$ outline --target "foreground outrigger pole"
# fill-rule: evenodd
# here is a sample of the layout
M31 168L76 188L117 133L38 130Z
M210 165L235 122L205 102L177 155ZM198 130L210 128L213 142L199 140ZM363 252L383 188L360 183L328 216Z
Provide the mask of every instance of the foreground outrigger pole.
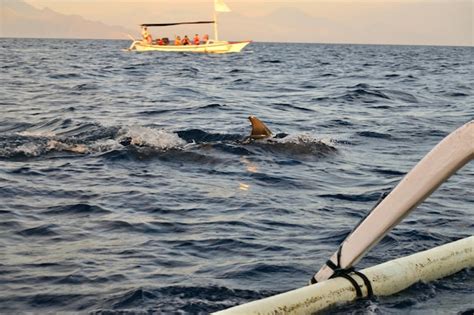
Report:
M335 273L335 269L344 270L352 267L396 225L453 174L474 158L474 121L471 121L453 132L445 138L428 153L377 206L368 215L343 242L337 251L323 267L313 276L312 283L323 281L328 279Z
M464 269L474 267L474 236L463 239L428 250L380 264L360 271L370 279L374 296L388 296L401 291L420 281L428 282L451 275ZM356 300L357 296L352 284L343 278L334 278L313 285L307 286L277 295L231 308L213 314L216 315L256 315L311 314L323 310L336 304ZM360 287L364 297L368 295L367 286L358 278L357 283Z
M336 303L353 300L358 297L393 294L406 288L418 281L429 281L449 275L466 268L474 267L474 236L410 256L385 263L354 274L352 267L398 223L454 173L474 158L474 121L471 121L453 132L445 138L428 153L376 207L363 219L343 242L336 253L328 261L313 277L310 286L239 306L218 313L221 314L305 314L319 311ZM336 277L342 275L345 279Z

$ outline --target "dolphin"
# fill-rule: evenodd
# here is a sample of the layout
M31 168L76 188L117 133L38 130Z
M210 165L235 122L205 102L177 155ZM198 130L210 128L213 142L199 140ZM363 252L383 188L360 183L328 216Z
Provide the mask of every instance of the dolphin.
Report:
M289 135L285 133L279 133L275 135L274 136L272 132L271 131L261 120L254 116L249 116L248 118L251 124L252 128L250 136L248 136L244 142L248 142L249 140L274 139L280 139L285 137Z
M243 144L248 144L254 140L258 140L276 138L282 138L288 135L284 133L281 133L274 135L271 131L261 120L256 117L252 115L248 117L252 127L252 129L249 136L248 136L235 142ZM121 139L119 139L119 143L124 146L131 146L129 145L138 146L144 146L143 144L135 142L132 137L128 136ZM183 137L183 133L178 131L177 135Z
M178 131L174 132L179 138L169 140L177 142L176 148L181 148L187 144L196 144L203 148L211 147L218 148L227 152L244 152L245 154L252 150L263 150L277 154L315 155L319 156L331 152L337 151L335 147L312 138L288 137L288 142L279 140L288 136L286 133L274 133L257 117L252 115L247 117L251 125L251 130L247 135L237 134L217 134L207 133L201 130L197 129ZM80 143L73 139L69 141L65 139L57 138L48 138L44 148L48 151L62 151L83 154L91 153L102 149L100 145L96 148L93 146L89 147L90 142ZM152 144L142 141L140 137L136 138L128 133L124 135L117 133L111 137L124 147L129 147L133 150L136 149L141 152L143 147L146 151L148 147L153 153L156 149Z
M255 140L268 138L272 136L272 132L270 130L261 120L254 116L249 116L248 118L251 124L252 128L251 133L249 137Z

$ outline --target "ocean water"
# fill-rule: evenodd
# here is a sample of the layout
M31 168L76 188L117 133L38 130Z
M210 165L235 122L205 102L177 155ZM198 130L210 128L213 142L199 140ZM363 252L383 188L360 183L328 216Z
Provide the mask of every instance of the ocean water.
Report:
M444 136L474 118L473 47L431 47L252 43L243 53L228 55L133 53L122 51L130 42L116 41L0 39L0 313L34 312L135 313L207 313L305 285L362 217L373 207L381 194L393 187ZM377 245L356 267L363 268L472 235L474 230L474 163L469 163L443 185ZM431 283L422 283L393 296L360 301L330 310L330 314L457 314L474 309L474 270L467 270ZM273 141L243 142L250 131L247 116L257 115L275 133L288 133L287 137Z

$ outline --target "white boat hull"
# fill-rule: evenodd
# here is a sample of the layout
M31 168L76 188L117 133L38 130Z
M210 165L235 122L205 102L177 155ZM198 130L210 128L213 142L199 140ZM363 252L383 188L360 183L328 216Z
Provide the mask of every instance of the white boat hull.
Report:
M239 52L252 41L230 42L225 41L213 42L209 42L204 44L196 45L153 45L145 43L141 41L134 41L129 49L129 50L140 51L140 52L147 51L175 52L198 53L234 53Z

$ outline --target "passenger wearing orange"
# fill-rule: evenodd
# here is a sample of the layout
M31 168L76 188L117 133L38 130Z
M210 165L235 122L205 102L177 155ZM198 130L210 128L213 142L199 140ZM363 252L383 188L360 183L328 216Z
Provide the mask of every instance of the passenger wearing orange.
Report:
M193 40L194 45L198 45L200 44L200 40L198 34L195 34L195 36Z
M175 46L181 45L181 40L180 36L176 36L175 40L174 45L177 45Z
M142 28L142 36L145 41L149 44L152 44L152 37L150 33L149 34L146 26Z

